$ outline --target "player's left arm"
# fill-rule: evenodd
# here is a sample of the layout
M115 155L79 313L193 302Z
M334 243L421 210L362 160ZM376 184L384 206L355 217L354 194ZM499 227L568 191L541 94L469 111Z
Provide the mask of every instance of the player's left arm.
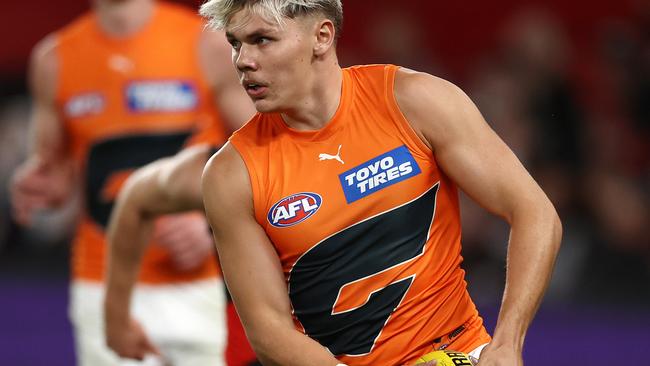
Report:
M109 221L107 238L108 242L109 258L107 266L107 289L104 306L106 340L109 347L122 357L142 359L147 352L157 352L137 323L130 318L130 303L132 291L135 283L143 254L150 238L154 220L160 215L189 210L202 210L203 206L201 194L201 173L212 149L206 145L197 145L181 152L175 156L157 161L141 168L131 175L120 192Z
M213 89L215 96L215 103L229 130L231 132L239 128L253 116L255 112L255 108L238 79L236 71L231 60L232 48L228 43L223 32L205 29L203 32L199 41L199 58L203 72Z
M448 82L430 75L402 69L397 72L394 92L400 109L420 137L432 150L439 166L455 183L475 201L490 212L503 218L510 226L510 238L508 247L506 284L499 316L492 342L482 353L480 366L496 365L519 366L523 364L522 351L525 334L538 308L550 278L561 239L561 224L555 209L549 199L513 153L488 125L474 104L459 88Z

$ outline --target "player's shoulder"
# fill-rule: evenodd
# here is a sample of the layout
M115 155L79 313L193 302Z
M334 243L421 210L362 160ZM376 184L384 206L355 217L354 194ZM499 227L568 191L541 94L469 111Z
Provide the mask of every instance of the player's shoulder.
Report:
M415 71L405 68L400 68L396 71L394 86L394 94L397 102L402 112L408 116L410 114L434 118L448 116L456 112L458 109L466 106L469 100L463 91L457 86L451 82L442 78L427 73Z
M456 85L449 81L439 77L423 72L416 71L406 68L400 67L395 74L395 83L394 90L395 94L398 99L408 99L420 100L424 97L430 97L436 100L447 100L456 96L460 90Z
M48 93L46 94L52 96L56 88L57 78L59 67L59 62L57 52L57 48L59 43L56 33L51 33L39 41L32 49L30 57L29 71L30 77L30 83L35 92L42 91Z
M205 207L208 212L216 210L215 205L228 211L248 210L252 210L252 192L249 175L244 162L238 151L228 142L216 153L210 158L204 168L201 183Z
M241 156L231 143L227 142L226 144L208 159L203 171L203 185L211 185L216 184L220 186L226 185L235 189L242 183L242 176L247 174L244 162Z
M35 63L39 65L45 65L50 64L56 61L56 49L59 44L59 38L57 33L50 33L36 43L33 47L31 53L31 57L32 63Z

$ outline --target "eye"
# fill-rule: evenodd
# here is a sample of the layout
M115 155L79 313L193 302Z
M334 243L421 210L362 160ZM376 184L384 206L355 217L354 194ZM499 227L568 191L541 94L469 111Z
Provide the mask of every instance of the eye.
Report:
M256 38L255 39L255 43L261 45L262 45L266 44L270 42L270 39L266 37L258 37Z
M229 40L229 42L234 50L237 51L239 50L241 46L241 42L236 40Z

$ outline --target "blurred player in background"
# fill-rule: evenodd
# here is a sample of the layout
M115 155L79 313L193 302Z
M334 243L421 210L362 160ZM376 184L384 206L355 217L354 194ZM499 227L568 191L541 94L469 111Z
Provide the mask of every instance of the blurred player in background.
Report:
M240 79L259 112L206 164L202 186L205 208L214 233L224 276L257 357L267 365L405 365L436 349L454 349L480 358L480 366L521 366L524 337L548 283L560 243L561 225L553 205L504 142L492 131L469 98L454 85L433 76L390 65L358 66L341 70L336 56L336 39L342 24L341 0L209 0L201 9L216 27L225 28ZM493 339L488 335L467 289L461 264L460 223L458 188L511 226L505 293Z
M174 156L158 160L139 169L128 178L119 194L110 218L107 233L107 243L109 247L109 256L105 314L107 319L129 316L129 305L136 273L140 265L142 255L150 241L156 218L166 214L195 210L203 210L203 203L201 193L201 175L206 162L217 151L213 145L200 144L186 149ZM126 323L107 324L106 334L112 347L122 355L137 358L153 350L149 337L143 331L136 320ZM234 309L229 307L228 311L233 313L230 319L229 338L233 344L229 349L229 365L241 365L253 362L255 357L246 339ZM119 339L110 340L119 336Z
M112 348L125 356L139 358L145 354L154 351L148 336L143 332L138 322L110 324L110 319L129 317L129 305L135 278L143 254L150 240L155 224L155 219L163 214L203 209L200 184L203 167L215 150L210 145L198 145L189 148L172 157L159 160L140 169L130 176L117 198L115 206L110 218L107 233L109 253L105 314L107 321L106 335Z
M103 327L102 304L104 296L105 230L114 200L124 181L133 170L199 141L218 143L252 115L253 109L238 84L229 59L230 50L219 33L204 31L203 22L188 9L149 0L95 0L92 11L41 41L33 50L30 72L30 80L34 101L31 119L33 133L30 157L13 175L12 196L15 218L27 226L37 210L57 207L70 200L76 190L82 190L84 207L77 228L73 246L70 315L74 327L78 364L90 366L140 364L133 361L122 361L106 347ZM173 365L222 365L225 340L224 294L205 219L199 212L158 219L153 230L154 242L143 255L142 266L133 276L138 283L130 308L152 341L151 351L161 355L146 359L144 364L166 362ZM111 330L121 330L120 324L132 321L128 313L117 314L108 320ZM112 334L113 348L129 341L120 334Z

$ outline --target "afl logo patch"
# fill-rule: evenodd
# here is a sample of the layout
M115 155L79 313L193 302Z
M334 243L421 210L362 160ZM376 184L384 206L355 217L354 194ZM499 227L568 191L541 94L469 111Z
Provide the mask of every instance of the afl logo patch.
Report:
M106 104L106 98L101 92L88 92L71 97L64 105L64 112L67 117L72 118L77 118L92 115L96 115L104 111Z
M284 198L273 205L269 211L267 218L270 224L278 228L293 226L307 219L316 213L322 204L322 200L321 196L315 193L305 192L300 192Z

